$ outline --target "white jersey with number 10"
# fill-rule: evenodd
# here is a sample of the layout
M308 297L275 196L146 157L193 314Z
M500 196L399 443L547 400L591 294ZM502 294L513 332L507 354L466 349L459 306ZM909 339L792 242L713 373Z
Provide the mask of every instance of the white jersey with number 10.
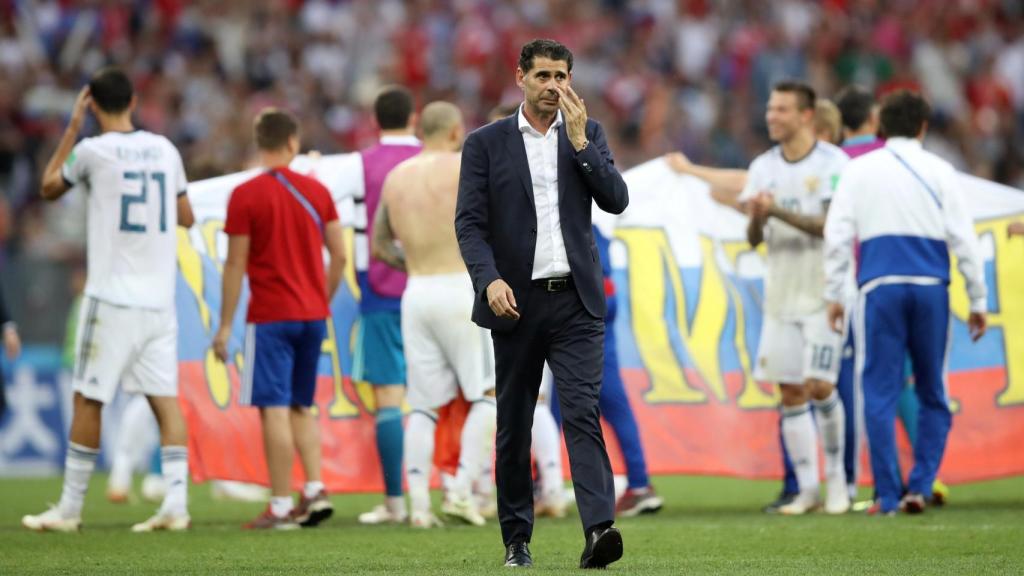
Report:
M63 167L63 177L68 185L82 188L88 195L88 276L85 295L115 305L164 310L174 305L176 256L177 197L185 193L187 182L180 154L167 138L141 130L128 133L111 132L83 140L77 144Z

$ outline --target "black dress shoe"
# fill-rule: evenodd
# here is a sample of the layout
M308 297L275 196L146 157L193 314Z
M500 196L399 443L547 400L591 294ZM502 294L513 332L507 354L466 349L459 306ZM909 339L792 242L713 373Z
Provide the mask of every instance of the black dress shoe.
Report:
M532 567L533 564L531 554L526 543L511 543L507 548L505 562L504 566L509 567Z
M580 568L603 568L621 558L623 554L623 541L620 531L613 527L593 530L589 536L580 561Z

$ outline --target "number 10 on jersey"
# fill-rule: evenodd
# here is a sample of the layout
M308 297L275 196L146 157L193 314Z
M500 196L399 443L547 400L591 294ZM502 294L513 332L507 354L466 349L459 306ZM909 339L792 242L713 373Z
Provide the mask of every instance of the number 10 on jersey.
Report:
M144 171L126 171L122 174L126 183L137 180L140 182L140 188L138 193L126 193L122 195L121 202L120 231L124 232L141 233L146 233L146 224L131 223L128 218L131 205L138 203L145 205L148 199L148 184L151 180L157 185L159 194L159 220L160 232L166 232L167 228L166 221L166 177L163 171L148 172Z

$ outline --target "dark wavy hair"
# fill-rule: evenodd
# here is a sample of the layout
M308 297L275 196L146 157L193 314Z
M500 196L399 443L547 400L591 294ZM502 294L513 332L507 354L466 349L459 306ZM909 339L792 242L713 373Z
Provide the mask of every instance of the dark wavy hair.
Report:
M571 73L573 65L573 56L571 51L564 45L554 40L546 39L536 39L529 42L522 47L518 65L523 72L528 72L532 69L534 62L534 58L538 56L557 61L566 61L568 69Z

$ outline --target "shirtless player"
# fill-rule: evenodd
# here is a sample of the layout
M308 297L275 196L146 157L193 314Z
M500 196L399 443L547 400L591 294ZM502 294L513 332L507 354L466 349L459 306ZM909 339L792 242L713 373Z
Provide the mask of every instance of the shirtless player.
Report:
M486 523L471 492L472 484L493 455L496 422L495 387L492 344L488 333L470 321L474 292L455 237L454 220L464 128L460 112L453 104L435 101L424 108L421 117L423 152L399 165L387 176L375 220L372 248L374 257L409 274L409 282L402 298L402 329L407 367L407 399L412 410L405 429L405 466L411 505L411 525L426 528L441 524L431 511L429 485L438 409L455 398L459 390L472 405L462 431L458 473L441 511L446 515L478 526Z

